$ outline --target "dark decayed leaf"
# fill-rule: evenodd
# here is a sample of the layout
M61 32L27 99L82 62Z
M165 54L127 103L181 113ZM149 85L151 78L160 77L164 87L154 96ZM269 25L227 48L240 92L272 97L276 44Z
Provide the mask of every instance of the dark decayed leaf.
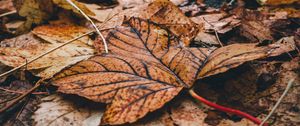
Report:
M292 48L286 50L287 44L272 44L268 46L256 46L256 44L236 44L220 48L216 50L212 50L205 48L193 48L183 47L179 42L178 37L168 31L168 29L163 28L149 20L145 20L138 18L131 18L125 26L119 27L111 30L107 38L109 49L109 54L102 54L76 64L56 75L51 81L53 85L58 86L58 91L69 94L76 94L97 102L101 102L109 104L102 118L101 124L107 124L114 125L134 122L148 113L160 108L167 102L174 98L183 88L191 88L195 80L207 76L220 73L237 66L246 61L264 57L278 55L286 51L292 50ZM102 44L96 44L97 49L103 49ZM200 72L203 67L205 72Z

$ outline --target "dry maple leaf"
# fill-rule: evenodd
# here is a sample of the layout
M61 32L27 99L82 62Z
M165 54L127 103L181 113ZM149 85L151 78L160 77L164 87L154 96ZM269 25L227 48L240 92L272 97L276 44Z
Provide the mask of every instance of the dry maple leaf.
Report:
M178 37L170 33L169 30L151 21L138 18L132 18L127 22L127 26L122 26L112 30L106 39L109 45L109 54L98 55L76 64L64 70L55 76L51 81L53 85L58 86L58 91L69 94L76 94L97 102L101 102L109 104L102 118L101 124L107 124L114 125L134 122L148 113L161 108L164 104L172 99L183 89L187 89L191 88L195 81L200 78L220 73L237 66L246 61L271 56L278 55L284 52L292 50L287 44L274 44L267 46L256 46L256 44L235 44L214 50L202 48L183 47L179 42ZM103 49L102 44L99 44L97 48Z

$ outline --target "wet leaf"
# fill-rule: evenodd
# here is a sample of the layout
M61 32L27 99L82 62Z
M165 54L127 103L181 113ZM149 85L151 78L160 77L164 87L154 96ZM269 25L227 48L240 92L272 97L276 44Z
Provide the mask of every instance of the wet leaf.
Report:
M287 44L272 44L268 46L258 46L255 44L236 44L220 48L214 51L206 48L193 48L183 47L180 43L178 37L160 25L151 21L138 18L131 18L125 26L118 27L111 31L106 39L108 43L109 50L109 54L97 55L70 67L57 74L51 81L53 85L58 86L58 91L69 94L76 94L97 102L101 102L109 104L102 118L101 124L107 124L114 125L134 122L148 113L160 108L167 102L174 98L182 89L188 89L194 84L195 80L201 78L222 72L239 65L246 61L278 55L286 51L289 51L293 49L282 51L291 45ZM96 48L102 50L104 49L102 44L96 44Z

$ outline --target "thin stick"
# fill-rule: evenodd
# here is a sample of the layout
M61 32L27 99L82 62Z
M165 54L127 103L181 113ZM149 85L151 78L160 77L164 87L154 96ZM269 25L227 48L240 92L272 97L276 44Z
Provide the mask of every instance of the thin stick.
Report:
M16 119L18 119L21 114L26 106L29 102L30 101L30 97L29 97L22 107L21 110L20 110L15 118Z
M211 27L213 27L214 32L217 40L219 44L223 47L223 45L219 38L217 31L214 26L215 25L213 25L206 20L204 16L203 19L203 20L208 23Z
M190 95L196 99L200 101L209 106L224 112L231 113L239 116L244 117L248 119L257 124L262 124L260 120L244 112L230 108L225 107L214 103L207 100L200 96L195 93L193 89L189 90ZM267 126L267 124L265 124L262 126Z
M3 113L4 112L11 107L16 104L25 97L29 94L33 92L35 90L40 87L41 83L45 80L43 79L40 80L36 83L34 87L33 87L29 90L20 96L10 102L4 107L0 109L0 113Z
M0 15L0 18L8 15L14 14L18 11L14 10L12 11L11 11L4 13Z
M104 37L98 28L95 24L89 17L89 16L84 13L79 7L70 0L66 0L67 2L81 13L92 25L95 29L96 31L100 36L101 37L104 44L106 54L107 52L108 54L108 48L107 43Z
M235 1L236 0L232 0L227 4L231 6Z
M4 73L0 74L0 78L1 78L21 68L27 65L28 64L29 64L48 54L49 53L50 53L70 43L74 42L74 41L79 39L85 36L94 32L95 31L92 31L88 32L79 36L68 41L54 48L49 50L44 53L39 55L36 57L32 59L27 62L24 63L19 66L12 69Z
M19 94L23 94L27 92L25 91L26 92L18 91L11 90L1 87L0 87L0 90L6 91L7 92ZM32 92L31 94L39 95L48 94L50 93L46 92Z
M264 123L270 118L277 108L282 101L283 99L284 98L291 87L294 81L294 79L291 79L288 83L287 87L286 88L283 93L278 100L275 105L272 109L271 111L259 126L262 126L263 122Z

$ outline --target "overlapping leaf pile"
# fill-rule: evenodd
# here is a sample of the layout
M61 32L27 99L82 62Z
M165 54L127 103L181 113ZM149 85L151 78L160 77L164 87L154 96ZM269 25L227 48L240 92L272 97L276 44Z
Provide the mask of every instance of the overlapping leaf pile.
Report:
M104 32L108 43L109 53L103 53L104 47L101 39L97 40L92 44L91 36L86 36L71 43L27 65L26 68L38 76L49 80L52 85L58 87L58 92L79 95L92 101L107 104L105 114L90 111L85 108L80 112L76 107L57 96L49 97L54 101L49 104L64 104L52 109L56 111L63 109L67 110L52 114L54 116L46 120L41 114L52 110L45 101L35 113L34 119L38 125L46 124L53 125L64 123L64 118L60 118L68 115L73 120L84 120L84 123L76 121L76 125L86 125L90 118L102 118L101 125L115 125L132 123L142 118L149 113L161 108L181 92L193 88L195 81L210 76L225 72L248 61L275 56L294 50L295 46L294 37L285 37L272 44L257 43L243 44L231 44L220 48L214 47L207 48L201 47L191 47L191 41L194 40L217 45L221 43L217 34L224 34L241 25L240 31L249 34L243 36L254 42L258 40L262 41L267 39L274 40L270 29L263 29L263 25L255 21L241 20L232 15L225 13L210 14L190 17L186 17L187 13L182 13L178 7L168 0L159 0L136 7L131 8L126 5L107 10L98 10L98 6L93 7L87 4L72 0L78 6L90 17L94 19L102 29L111 29ZM1 42L0 53L0 63L12 67L17 67L36 57L46 51L54 48L89 31L87 27L77 26L86 22L82 21L74 23L72 19L63 19L58 15L59 21L55 22L49 21L51 25L39 26L33 29L31 33ZM53 7L61 7L63 16L68 11L80 18L80 13L64 0L49 0L45 1L37 0L16 0L15 4L19 14L27 19L24 25L28 31L33 24L39 24L48 20L55 11ZM182 123L175 115L176 124ZM123 8L130 8L121 12ZM113 12L108 15L106 11ZM94 116L98 113L102 115Z
M101 102L109 104L100 124L123 124L129 122L131 123L144 116L148 113L160 108L167 102L174 98L182 89L191 88L195 80L203 77L212 75L226 71L227 69L235 67L246 61L265 57L278 55L292 49L289 44L274 44L267 46L258 46L255 44L235 44L214 50L203 48L182 47L177 37L166 29L151 21L138 18L131 18L128 22L127 26L122 26L112 30L106 39L109 43L109 54L102 54L81 62L67 69L56 75L52 81L53 84L59 87L57 91L70 94L76 94L87 98L97 102Z

